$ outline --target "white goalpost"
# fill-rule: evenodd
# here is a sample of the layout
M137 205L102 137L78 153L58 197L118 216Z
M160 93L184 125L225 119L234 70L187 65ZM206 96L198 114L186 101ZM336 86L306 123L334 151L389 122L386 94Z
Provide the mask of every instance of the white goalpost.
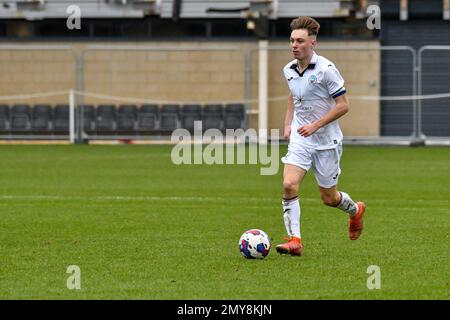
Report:
M69 142L72 144L76 143L75 142L75 92L73 89L69 90Z

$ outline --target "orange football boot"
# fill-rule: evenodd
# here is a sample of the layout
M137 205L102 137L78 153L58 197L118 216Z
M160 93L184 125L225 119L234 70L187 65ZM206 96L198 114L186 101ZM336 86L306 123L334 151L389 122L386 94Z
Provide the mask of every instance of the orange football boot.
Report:
M280 244L276 246L276 251L281 254L289 254L293 256L301 256L302 254L303 247L302 243L301 238L295 237L289 237L284 239L288 241L286 243Z
M363 216L365 211L365 207L366 207L364 202L357 202L358 210L358 211L355 216L350 216L348 222L349 220L349 230L348 228L349 238L352 240L357 240L361 234L362 233L363 225Z

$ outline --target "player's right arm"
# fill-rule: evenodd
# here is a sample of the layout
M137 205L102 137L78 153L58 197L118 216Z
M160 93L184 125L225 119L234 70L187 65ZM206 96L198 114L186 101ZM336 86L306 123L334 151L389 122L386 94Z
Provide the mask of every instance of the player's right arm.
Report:
M288 105L285 117L284 126L284 140L285 138L288 142L289 141L291 132L291 126L293 118L294 108L294 104L292 94L289 94L288 101Z

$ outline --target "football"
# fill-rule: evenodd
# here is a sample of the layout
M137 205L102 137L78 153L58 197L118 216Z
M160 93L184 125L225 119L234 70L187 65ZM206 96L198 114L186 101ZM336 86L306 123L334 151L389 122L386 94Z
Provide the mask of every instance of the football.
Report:
M271 243L269 238L267 234L263 231L258 229L251 229L244 232L241 237L239 241L239 249L242 254L245 258L252 259L262 259L266 257L269 253L271 247Z

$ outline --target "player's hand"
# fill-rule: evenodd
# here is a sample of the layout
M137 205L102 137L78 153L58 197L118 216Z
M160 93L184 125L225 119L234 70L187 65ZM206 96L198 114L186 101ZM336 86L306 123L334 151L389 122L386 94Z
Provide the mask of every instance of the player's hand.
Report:
M316 122L312 122L314 123L307 124L300 127L297 131L301 136L307 137L315 133L319 128L319 127Z
M291 126L289 125L287 126L285 126L284 130L284 134L283 136L285 140L289 141L290 139L291 130Z

